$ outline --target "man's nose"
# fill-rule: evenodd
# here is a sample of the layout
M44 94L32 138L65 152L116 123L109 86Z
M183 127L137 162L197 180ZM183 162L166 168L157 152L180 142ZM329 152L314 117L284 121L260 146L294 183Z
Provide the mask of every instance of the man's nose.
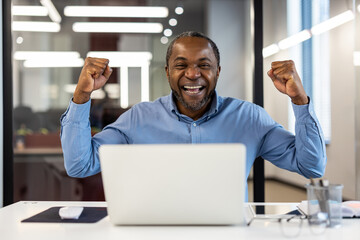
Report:
M186 70L185 76L190 79L196 79L200 77L201 76L200 71L201 70L197 67L188 67Z

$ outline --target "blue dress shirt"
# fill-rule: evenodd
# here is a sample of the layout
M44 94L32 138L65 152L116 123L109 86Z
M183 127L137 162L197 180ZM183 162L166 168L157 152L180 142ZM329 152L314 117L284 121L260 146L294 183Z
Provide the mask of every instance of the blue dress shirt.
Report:
M150 102L144 102L134 105L131 109L124 113L113 123L107 126L99 133L91 137L89 115L91 103L77 104L71 101L67 111L61 116L61 139L67 173L71 176L78 177L86 177L100 172L100 166L98 152L99 146L103 144L131 144L184 143L194 144L203 143L243 143L246 147L246 178L249 174L256 157L260 156L281 168L298 173L306 177L319 177L324 174L326 162L326 156L324 140L320 125L315 115L312 104L302 105L293 105L296 121L295 136L273 120L264 109L252 103L237 99L215 95L210 108L201 118L195 121L179 112L171 94Z

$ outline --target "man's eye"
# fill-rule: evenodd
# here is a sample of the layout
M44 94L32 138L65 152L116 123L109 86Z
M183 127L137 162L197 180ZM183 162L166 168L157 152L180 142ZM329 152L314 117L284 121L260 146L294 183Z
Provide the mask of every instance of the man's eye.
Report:
M184 68L187 66L184 64L177 64L176 63L175 68Z
M210 64L200 64L200 67L203 68L210 68Z

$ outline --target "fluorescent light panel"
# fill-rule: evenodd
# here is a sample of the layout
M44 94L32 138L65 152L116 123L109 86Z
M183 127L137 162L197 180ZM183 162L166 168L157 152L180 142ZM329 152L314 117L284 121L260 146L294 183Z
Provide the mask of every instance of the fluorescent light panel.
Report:
M167 7L153 7L123 6L66 6L64 9L64 15L71 17L116 17L139 18L165 18L168 16L169 12Z
M268 57L278 52L279 52L279 48L277 44L272 44L267 47L263 48L263 52L262 50L263 56L264 58Z
M59 23L51 22L44 22L36 21L38 22L30 21L13 21L12 24L12 30L15 31L42 32L59 32L61 28Z
M114 33L161 33L163 29L163 27L161 23L135 23L115 22L75 22L72 27L74 32L83 32Z
M63 60L70 59L75 59L80 58L80 53L75 51L16 51L14 54L14 59L16 60L20 60L39 59L65 59Z
M12 15L15 16L46 16L48 15L48 11L45 7L41 6L18 6L14 5L13 7L12 5Z
M130 67L139 67L149 65L152 58L152 53L150 52L125 52L105 51L90 51L92 52L88 52L87 56L90 57L105 58L110 60L109 65L112 67L121 67L125 66Z
M62 19L51 0L40 0L41 4L45 7L47 8L49 15L50 18L53 22L60 23Z
M279 48L282 49L286 49L296 45L310 38L311 36L311 35L310 31L306 30L304 30L300 32L289 37L285 39L280 41L278 44Z
M63 59L59 58L61 59L33 59L25 60L24 63L24 67L29 68L47 68L54 67L58 68L63 67L82 67L84 64L84 60L81 58L70 59L68 58Z
M350 21L354 19L354 13L350 10L349 10L342 13L320 23L312 27L311 31L305 30L287 38L281 41L277 44L273 44L263 49L263 57L265 58L276 53L281 49L286 49L290 47L294 46L308 39L313 35L317 35L325 32L337 27ZM358 67L360 63L360 59L359 55L354 53L354 65ZM357 8L360 13L360 5L358 5Z
M354 15L352 11L350 10L347 11L329 19L316 25L311 28L311 32L313 35L317 35L330 30L341 25L350 21L354 19Z

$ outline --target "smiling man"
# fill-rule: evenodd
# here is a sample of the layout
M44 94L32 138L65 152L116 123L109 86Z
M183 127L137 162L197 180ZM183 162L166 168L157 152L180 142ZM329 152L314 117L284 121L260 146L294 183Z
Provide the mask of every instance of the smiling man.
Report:
M281 168L298 173L306 177L321 177L325 171L326 157L324 141L319 123L292 61L273 62L268 74L277 89L291 98L296 120L296 136L290 133L277 123L266 113L264 109L252 103L237 99L218 96L215 89L221 71L219 50L212 40L200 33L194 32L185 32L174 39L170 44L167 52L165 69L171 90L171 94L160 98L152 102L145 102L137 104L123 114L113 123L107 126L99 133L91 137L89 118L91 92L105 85L112 72L107 59L87 58L81 72L73 98L67 110L61 118L61 138L65 162L65 168L70 176L85 177L98 173L100 169L98 149L101 144L139 144L162 143L243 143L246 147L246 176L248 176L253 163L256 157L260 156Z

